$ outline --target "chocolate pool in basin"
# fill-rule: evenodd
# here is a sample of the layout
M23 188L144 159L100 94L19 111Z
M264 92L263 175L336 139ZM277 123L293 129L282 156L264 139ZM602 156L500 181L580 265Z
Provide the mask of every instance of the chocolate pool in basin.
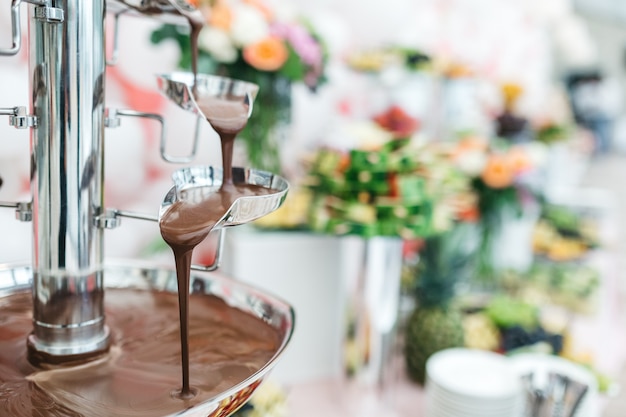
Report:
M195 394L182 400L177 394L181 387L180 341L176 274L172 269L139 264L135 265L109 265L106 270L107 291L105 300L107 323L111 330L112 340L109 352L94 360L70 366L35 367L27 360L26 338L32 330L31 267L3 266L0 273L0 414L13 417L52 416L227 416L244 403L271 369L290 339L294 321L293 310L287 303L250 287L214 273L194 272L191 276L191 294L189 300L189 330L190 382Z

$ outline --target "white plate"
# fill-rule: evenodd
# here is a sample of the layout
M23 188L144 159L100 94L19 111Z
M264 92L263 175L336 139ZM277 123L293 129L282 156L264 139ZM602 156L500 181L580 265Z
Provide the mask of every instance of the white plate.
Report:
M505 399L514 397L522 391L521 381L519 375L514 369L510 361L502 355L482 350L459 348L442 350L431 356L426 365L428 378L434 383L438 390L445 392L452 397L468 397L477 401L482 401L492 399Z

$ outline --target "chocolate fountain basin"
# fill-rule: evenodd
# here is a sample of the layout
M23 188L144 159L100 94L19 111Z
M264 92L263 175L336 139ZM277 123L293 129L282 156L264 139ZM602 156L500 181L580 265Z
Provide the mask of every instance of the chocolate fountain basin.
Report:
M0 408L15 417L36 415L51 416L172 416L224 417L231 414L246 402L273 368L288 345L293 334L295 317L293 307L279 298L246 284L213 272L192 271L190 315L191 382L198 395L191 399L176 398L172 393L178 388L180 365L176 341L178 322L176 273L173 269L136 261L113 262L107 262L104 269L106 322L112 334L111 350L102 357L86 364L42 369L30 365L26 358L25 338L32 327L31 296L32 268L24 265L0 265L0 387ZM230 342L238 344L228 348Z

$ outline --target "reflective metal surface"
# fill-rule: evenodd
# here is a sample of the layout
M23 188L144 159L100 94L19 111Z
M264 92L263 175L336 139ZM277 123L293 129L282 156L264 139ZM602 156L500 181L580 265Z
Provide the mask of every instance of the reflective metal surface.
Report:
M279 208L284 201L289 188L288 182L283 178L269 172L246 168L233 167L233 181L235 185L244 184L256 185L272 190L271 194L256 196L245 196L237 199L230 208L216 224L215 229L243 224L250 222L266 215ZM166 195L162 204L160 212L166 211L169 206L178 201L178 193L190 188L201 187L205 188L208 193L217 192L222 184L223 173L222 169L209 166L195 166L181 169L174 172L172 176L175 184Z
M215 295L231 306L239 309L250 315L261 319L278 331L281 342L273 356L255 373L248 378L207 401L175 414L180 417L200 416L205 417L221 417L229 415L246 402L258 386L273 368L283 353L292 336L294 328L294 309L284 301L272 295L241 282L230 279L215 273L191 272L191 286L195 292L202 290L207 294ZM160 290L175 292L177 288L176 272L172 269L146 263L125 263L108 262L104 270L106 288L135 288L149 291ZM0 298L22 291L29 291L32 280L32 269L27 266L0 265Z
M55 3L55 7L64 10L64 22L50 22L36 16L36 8L29 6L30 50L29 64L32 93L32 113L37 119L37 128L31 130L31 174L33 242L33 268L34 330L29 342L31 349L44 355L71 355L106 350L108 343L108 332L104 324L102 268L102 230L93 226L95 217L102 212L103 200L104 72L104 26L105 0L60 0Z
M105 320L105 288L141 288L147 291L161 290L176 291L176 277L173 270L146 265L105 265L103 249L104 228L111 223L104 202L105 66L105 15L146 15L171 23L199 26L205 17L183 0L58 0L52 1L12 0L12 48L0 50L0 54L14 54L19 48L19 27L16 22L20 4L28 7L30 107L9 109L13 126L31 129L31 201L12 205L24 221L32 220L33 257L31 266L0 265L0 298L18 292L28 301L32 295L32 331L27 341L29 358L35 367L41 363L71 365L76 360L87 361L107 353L112 342ZM292 308L282 301L246 285L203 272L192 272L191 283L249 314L262 319L280 332L282 342L271 359L258 372L207 401L178 412L176 416L224 417L237 410L252 394L282 353L293 333L294 317ZM259 198L243 197L236 201L220 222L219 228L251 221L278 208L284 200L289 184L282 178L262 171L235 169L235 182L260 185L277 191ZM195 94L227 94L248 104L250 111L258 89L254 84L202 75L194 85ZM159 77L163 91L180 106L201 114L191 92L190 73ZM220 170L191 170L180 172L179 188L194 182L211 187L220 186L222 179ZM170 204L178 188L174 186L162 204ZM30 332L30 302L26 314L26 332Z
M204 17L200 11L194 8L191 4L184 0L107 0L107 12L117 15L124 14L150 16L166 23L182 25L188 26L189 19L194 19L199 21L203 21Z
M157 84L160 91L173 102L183 109L194 113L206 118L199 106L198 101L208 97L217 98L223 98L230 101L245 101L248 106L248 116L251 114L254 100L258 94L259 86L249 82L215 75L203 74L198 74L195 78L193 73L187 72L174 72L169 74L161 74L157 76Z

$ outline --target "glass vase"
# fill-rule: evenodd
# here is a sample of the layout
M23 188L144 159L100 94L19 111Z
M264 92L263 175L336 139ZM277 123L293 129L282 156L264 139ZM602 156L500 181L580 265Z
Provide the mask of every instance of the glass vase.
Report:
M396 363L397 343L397 330L401 287L402 257L402 240L397 237L380 237L364 238L351 236L343 238L340 273L343 278L343 309L345 313L342 342L342 361L343 381L347 398L356 397L359 401L349 401L349 411L361 416L393 409L393 399L389 388L393 386L398 376L399 367Z
M504 207L501 211L498 226L492 233L494 234L491 244L491 257L492 267L497 271L504 271L511 270L521 272L527 272L531 267L534 261L533 246L533 233L540 214L540 209L538 205L534 204L533 205L523 206L520 214L509 207Z

